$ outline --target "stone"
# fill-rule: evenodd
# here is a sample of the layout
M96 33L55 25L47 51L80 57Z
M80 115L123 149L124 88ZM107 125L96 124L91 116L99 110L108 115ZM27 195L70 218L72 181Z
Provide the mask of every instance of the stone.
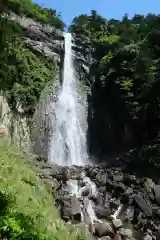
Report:
M97 205L103 205L103 201L101 193L98 192L96 196L91 197L91 198L95 203Z
M131 220L129 221L133 220L134 214L135 211L134 206L130 205L131 206L128 206L124 213L124 216L125 220Z
M85 186L81 189L83 189L82 194L83 197L85 197L89 195L90 193L90 189L88 185Z
M73 219L77 221L81 221L81 210L80 203L76 197L77 196L72 196L71 199L71 211Z
M122 183L116 183L118 184L114 184L114 189L113 196L117 198L118 197L123 193L124 193L125 189L125 185Z
M144 186L147 191L147 192L153 190L155 186L155 184L152 179L148 178L146 178L144 182Z
M153 179L147 178L145 178L144 183L144 188L146 191L148 197L152 200L154 200L154 196L153 191L155 187L155 183L151 180Z
M152 209L145 201L141 196L137 195L136 196L135 194L134 199L135 202L138 206L143 212L147 217L152 217Z
M156 240L159 240L160 238L160 231L157 231L155 235L156 235Z
M114 240L122 240L121 236L118 234L116 234L113 239Z
M131 200L130 195L126 194L125 192L121 197L121 203L125 204L129 204L130 202L130 198Z
M109 207L108 208L103 206L101 206L99 205L95 207L95 211L96 215L99 219L104 219L109 218L107 217L111 215L111 211Z
M89 169L88 173L88 177L90 177L92 179L96 177L98 170L97 168L92 168L90 169Z
M106 192L104 199L104 205L105 207L109 207L110 203L110 201L109 201L111 198L111 196Z
M99 187L99 192L101 193L105 193L106 191L106 187L105 186L103 187Z
M143 240L152 240L152 236L148 234L145 234L143 238Z
M66 182L70 179L71 175L69 168L65 168L65 170L64 168L62 173L63 179L63 181Z
M96 177L96 179L100 186L105 186L106 185L107 177L107 173L101 173L103 174L99 173L98 173Z
M106 184L107 188L107 192L112 193L114 188L114 185L112 181L108 179L107 178Z
M110 208L116 210L117 210L117 209L119 206L119 201L114 198L113 198L111 199L110 200Z
M143 227L147 225L147 219L145 215L145 213L144 215L141 211L137 217L136 214L136 210L135 212L133 222L136 223L137 223L137 227L140 228L145 228Z
M134 175L124 174L123 176L123 180L124 184L128 185L126 186L131 186L132 184L136 184L137 182L137 180L135 176Z
M127 195L129 195L133 194L133 189L130 187L128 187L125 191L126 196Z
M160 204L160 185L155 185L154 190L155 195L155 199L158 204Z
M122 182L123 180L123 176L119 174L118 175L114 175L113 173L113 181L118 182Z
M131 188L127 188L129 189L125 189L127 190L122 194L121 199L121 203L131 205L133 202L133 189Z
M131 239L133 234L131 229L121 228L119 232L125 239L127 238Z
M160 219L160 208L156 208L158 207L152 209L153 215L154 217Z
M113 222L113 225L116 230L122 227L123 225L122 221L119 219L113 219L112 224Z
M94 235L100 238L104 236L110 236L112 239L114 236L115 235L113 230L109 223L105 222L101 223L98 223L94 224L94 228L95 230Z
M70 201L62 201L61 203L61 207L60 211L61 213L61 217L65 220L70 220L72 216L72 210Z

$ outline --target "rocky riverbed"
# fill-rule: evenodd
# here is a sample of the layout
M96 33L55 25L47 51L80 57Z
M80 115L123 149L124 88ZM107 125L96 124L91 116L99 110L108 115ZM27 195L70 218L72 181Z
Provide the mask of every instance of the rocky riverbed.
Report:
M55 203L59 209L62 217L65 221L70 221L78 228L84 229L87 228L92 233L92 239L99 239L103 240L107 239L122 240L120 239L130 240L145 240L160 239L160 181L145 177L139 177L135 175L128 174L123 172L122 168L108 168L105 164L81 167L67 167L51 166L45 163L41 163L42 173L41 177L52 184L56 189L56 199Z

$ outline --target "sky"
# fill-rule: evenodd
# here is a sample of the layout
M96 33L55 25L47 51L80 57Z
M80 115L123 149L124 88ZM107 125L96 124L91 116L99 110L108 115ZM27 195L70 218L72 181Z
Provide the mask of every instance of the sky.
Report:
M89 14L91 10L95 10L101 15L108 19L112 18L121 19L124 14L127 13L131 18L135 13L147 15L145 14L150 13L160 14L160 0L33 0L34 2L39 4L44 7L56 9L57 13L61 12L62 20L66 23L64 24L70 25L74 17L79 15L82 14Z

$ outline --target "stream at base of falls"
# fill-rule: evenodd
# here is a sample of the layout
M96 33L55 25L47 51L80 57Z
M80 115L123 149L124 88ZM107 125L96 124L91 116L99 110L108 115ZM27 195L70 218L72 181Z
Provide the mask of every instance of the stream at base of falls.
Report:
M94 240L98 239L103 240L109 239L140 240L157 240L156 235L160 233L159 220L160 204L157 204L156 195L147 195L148 188L141 186L142 180L146 185L148 182L150 187L157 185L153 181L153 179L146 179L146 183L145 183L143 179L137 176L125 173L121 168L109 167L102 164L97 165L77 166L64 167L60 166L51 166L50 168L46 165L46 171L49 176L49 181L54 181L57 191L55 203L59 210L64 221L70 222L78 229L88 229ZM159 184L157 187L157 191L159 191ZM45 171L45 166L42 170ZM150 200L148 196L152 198Z

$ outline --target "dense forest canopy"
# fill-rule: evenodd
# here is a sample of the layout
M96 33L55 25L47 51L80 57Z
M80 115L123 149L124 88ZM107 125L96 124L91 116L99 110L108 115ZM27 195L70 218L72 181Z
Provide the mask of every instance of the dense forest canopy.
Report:
M74 34L76 43L83 46L82 54L90 64L89 85L91 87L92 119L93 126L91 131L95 133L98 143L102 147L102 151L108 151L106 139L106 134L111 137L108 141L112 143L112 128L105 125L114 125L117 141L118 148L140 146L145 143L147 143L158 137L160 129L160 49L160 15L149 14L146 16L136 14L131 20L126 14L121 20L111 19L107 20L101 16L95 11L91 11L91 15L82 15L75 17L69 30ZM104 127L104 132L96 130L96 123ZM110 123L106 118L111 118ZM89 56L90 61L87 60Z

